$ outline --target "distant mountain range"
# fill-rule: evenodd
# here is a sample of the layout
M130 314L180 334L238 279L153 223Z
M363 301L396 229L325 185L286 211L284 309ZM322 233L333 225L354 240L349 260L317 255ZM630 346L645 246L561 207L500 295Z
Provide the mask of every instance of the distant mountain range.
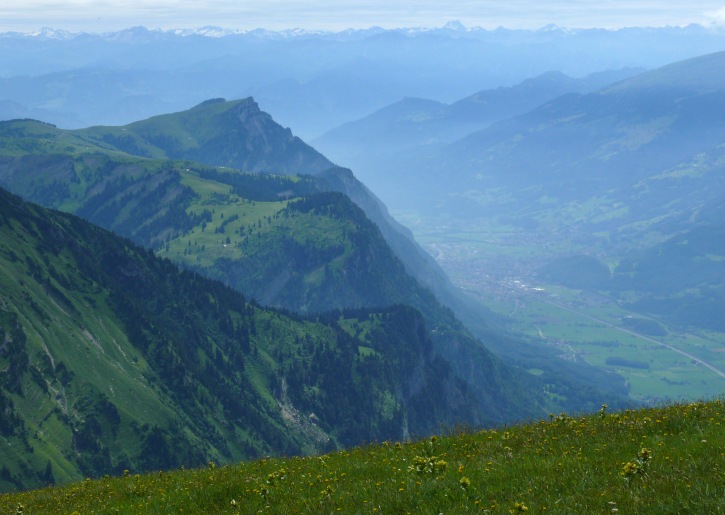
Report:
M386 30L379 28L328 33L252 31L240 33L209 27L191 31L156 31L138 27L107 34L77 34L48 29L35 34L0 33L0 100L13 101L29 111L42 109L48 112L41 119L69 129L103 124L120 125L159 114L182 110L211 98L242 98L253 95L266 112L307 140L405 98L426 98L447 104L485 89L511 86L553 70L578 78L604 70L627 68L650 68L722 49L725 32L711 27L632 28L617 30L578 30L550 27L535 31L499 29L485 30L450 24L443 28Z
M629 213L600 225L632 223L640 216L650 217L655 213L672 217L687 216L708 200L714 200L723 190L711 186L720 176L717 160L719 146L725 138L725 131L716 113L722 111L725 94L725 78L722 74L725 53L718 53L675 64L625 80L595 93L564 96L527 113L472 134L442 150L429 164L415 173L420 185L422 176L443 171L439 163L445 162L447 192L462 191L474 185L480 190L503 186L509 188L527 184L518 200L536 201L538 196L548 195L566 202L595 195L626 203ZM530 203L519 215L539 209L536 203ZM439 199L445 198L438 185L433 187Z
M549 72L516 85L481 91L451 104L445 104L431 100L409 98L401 100L357 121L349 122L326 133L312 142L315 146L332 159L351 167L371 180L371 185L376 189L377 183L376 170L393 168L410 156L426 154L433 148L454 141L502 120L523 114L547 102L568 93L588 93L637 74L643 70L624 69L616 71L602 72L579 79L574 79L559 72ZM380 192L387 197L394 197L395 193L387 190L388 185L380 184Z

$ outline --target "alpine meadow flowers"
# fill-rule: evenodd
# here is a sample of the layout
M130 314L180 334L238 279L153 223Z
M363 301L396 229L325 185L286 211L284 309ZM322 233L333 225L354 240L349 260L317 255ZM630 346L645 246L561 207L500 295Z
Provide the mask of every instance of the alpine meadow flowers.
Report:
M574 417L563 414L528 424L435 437L412 441L363 446L316 457L269 458L232 465L214 464L201 468L146 474L124 471L120 477L108 477L39 490L0 495L0 513L272 513L604 513L725 513L725 433L721 400L611 413L604 408L591 416Z

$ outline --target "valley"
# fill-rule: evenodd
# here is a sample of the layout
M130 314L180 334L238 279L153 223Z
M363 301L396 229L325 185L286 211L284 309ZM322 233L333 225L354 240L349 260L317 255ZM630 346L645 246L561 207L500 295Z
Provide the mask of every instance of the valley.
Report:
M405 224L413 229L416 237L446 271L454 283L504 319L511 330L527 335L532 342L557 349L561 357L574 362L582 361L625 377L631 397L641 402L656 403L668 400L707 398L717 395L725 389L725 333L674 323L651 313L644 314L627 307L633 302L632 293L583 290L546 282L537 274L544 264L560 254L586 245L554 238L541 231L533 232L480 219L475 222L456 220L442 221L407 211L393 213ZM642 331L632 320L652 321Z

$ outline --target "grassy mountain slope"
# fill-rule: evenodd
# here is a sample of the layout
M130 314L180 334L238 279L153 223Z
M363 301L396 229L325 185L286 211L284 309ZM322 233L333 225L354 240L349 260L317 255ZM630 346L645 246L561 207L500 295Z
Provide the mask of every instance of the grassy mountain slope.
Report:
M339 188L354 191L382 214L373 196L369 198L348 170L329 170L320 177L287 177L246 174L234 170L205 167L194 163L136 158L96 146L96 151L85 155L83 146L68 148L81 152L76 157L56 156L61 161L71 159L74 165L34 168L34 156L6 157L0 168L0 180L28 198L71 211L155 249L161 254L223 281L248 295L281 307L310 312L334 308L387 306L396 303L411 305L423 314L436 350L472 389L482 409L470 413L468 423L492 423L535 415L543 404L561 399L576 409L592 408L597 402L570 383L561 390L562 398L544 395L541 380L516 373L496 360L435 297L409 276L378 230L351 201L339 194L316 198L304 209L293 206L295 198L308 197L316 191ZM27 138L32 140L38 128L23 128L27 121L4 124L10 145L17 145L23 130L28 130ZM56 148L63 139L64 131L58 131L39 146ZM408 245L411 255L419 255L417 249Z
M240 170L292 175L299 174L313 174L320 180L317 188L342 192L353 200L380 229L384 238L404 265L407 272L435 293L443 302L457 310L473 310L465 297L452 286L443 272L431 257L417 245L410 232L391 217L386 208L373 193L355 178L351 171L335 166L319 153L273 121L267 113L262 112L252 98L230 101L218 99L205 102L189 110L140 121L121 127L96 127L72 133L91 142L138 156L156 158L190 159L211 166L224 166ZM479 307L476 312L482 314Z
M723 402L715 401L611 413L604 408L595 416L573 418L563 414L538 423L396 444L384 444L352 449L315 458L269 459L231 466L105 479L0 497L0 509L9 513L21 509L29 511L85 511L231 513L283 512L287 513L360 512L462 513L470 511L493 513L706 513L717 514L725 512Z
M637 311L656 314L675 324L705 329L725 333L725 322L721 314L725 312L725 237L725 227L721 224L695 226L659 244L627 256L619 265L612 284L603 287L635 292L632 308Z
M0 348L2 423L2 490L22 488L129 470L153 470L204 463L211 459L224 462L265 454L313 452L340 445L435 431L441 424L452 424L476 411L477 403L469 389L434 352L421 316L410 308L401 307L341 313L306 319L259 307L224 285L185 271L122 239L70 215L48 211L0 191L0 292Z

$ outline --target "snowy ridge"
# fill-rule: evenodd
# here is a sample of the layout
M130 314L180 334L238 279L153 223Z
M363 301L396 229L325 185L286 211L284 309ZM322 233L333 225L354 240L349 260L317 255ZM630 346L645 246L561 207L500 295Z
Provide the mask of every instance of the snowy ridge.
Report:
M114 41L138 39L147 39L151 37L197 37L220 38L239 36L251 36L263 39L287 39L311 37L311 36L340 38L344 39L364 37L387 32L408 35L444 33L448 34L455 33L463 35L486 34L510 30L501 27L491 30L480 27L466 27L459 21L451 21L440 27L405 27L390 29L378 27L373 27L362 29L346 29L338 32L295 28L277 31L260 28L250 29L244 29L224 28L216 26L206 26L197 28L153 29L139 26L111 32L100 33L82 32L74 32L46 27L37 32L8 32L0 33L0 37L7 38L35 38L43 40L70 40L80 36L89 36ZM536 31L523 31L535 33L555 30L561 32L571 32L580 30L548 26Z

